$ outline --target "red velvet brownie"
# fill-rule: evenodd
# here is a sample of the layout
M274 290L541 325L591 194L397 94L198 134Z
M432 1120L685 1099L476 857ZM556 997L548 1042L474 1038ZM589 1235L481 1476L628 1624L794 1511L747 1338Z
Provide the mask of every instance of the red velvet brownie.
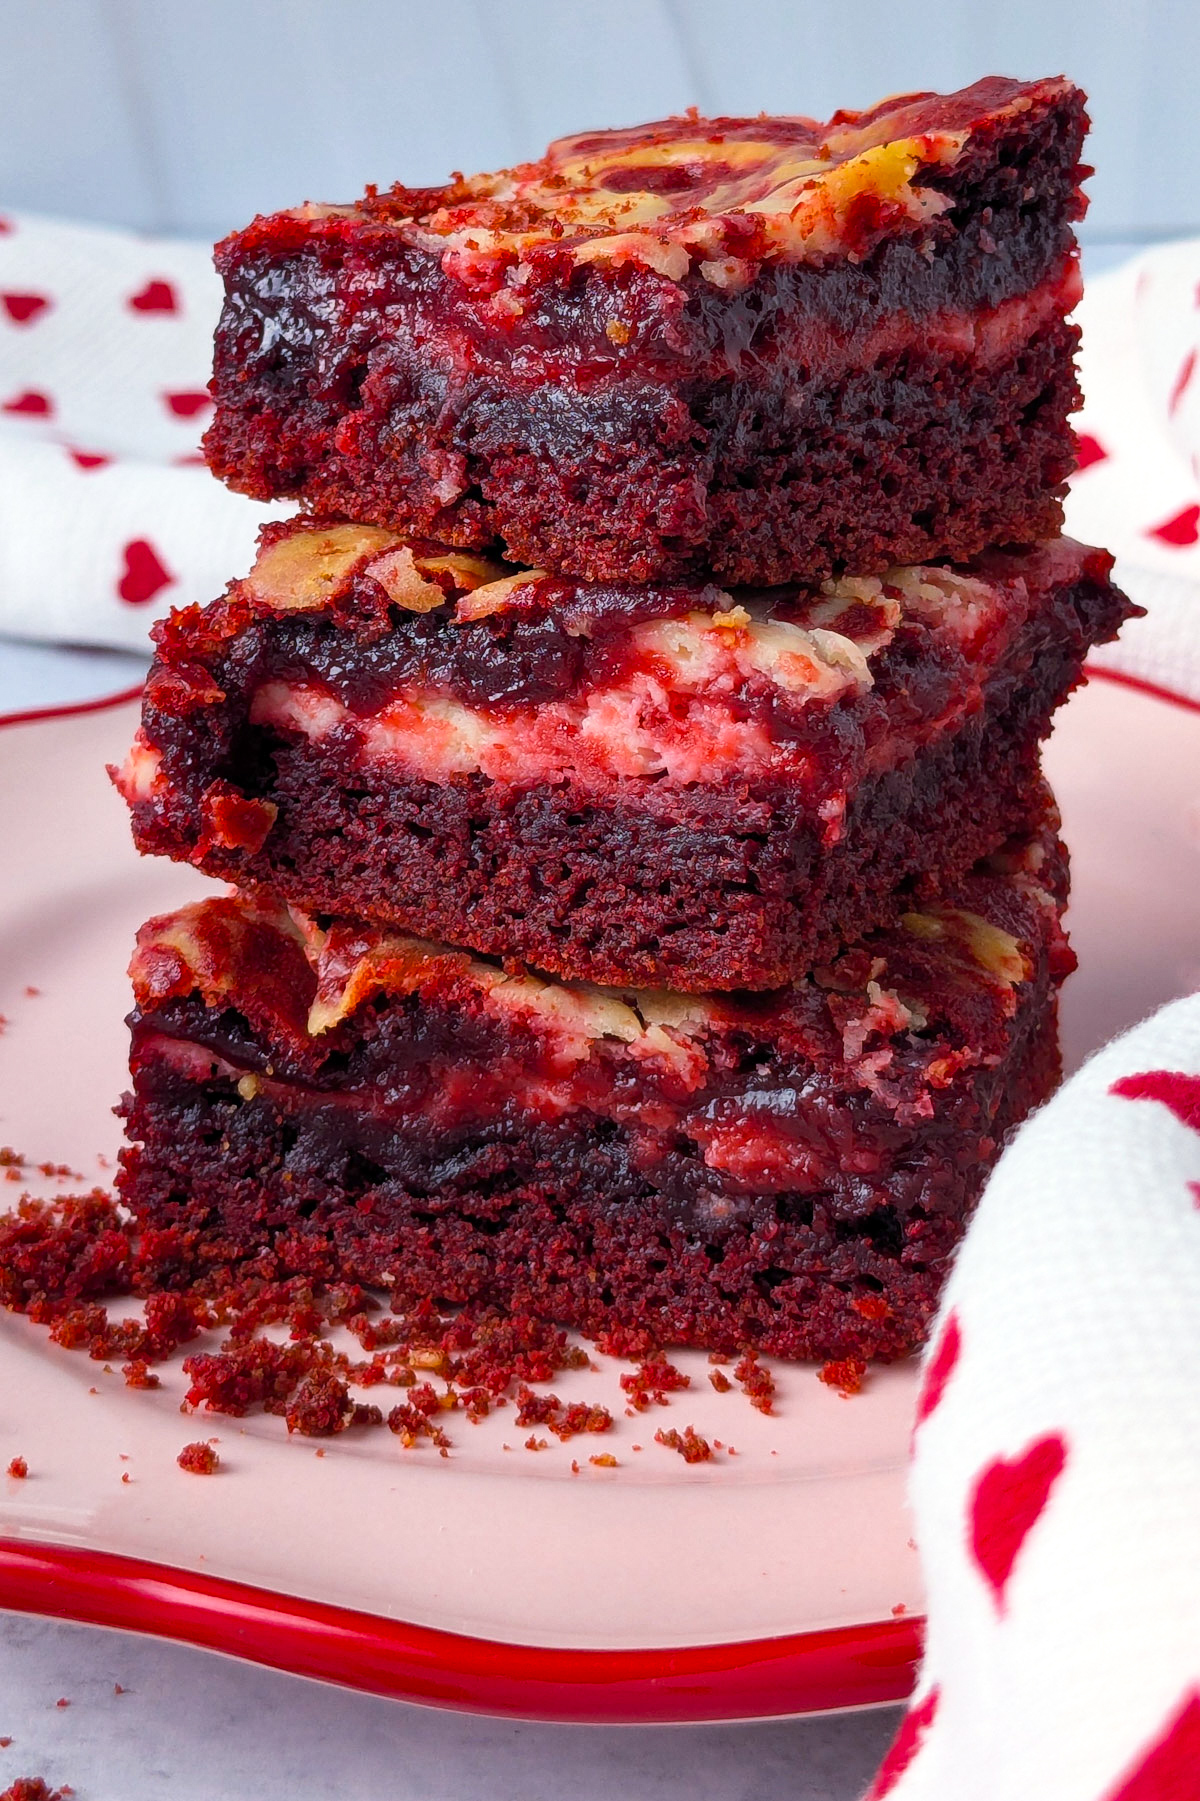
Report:
M209 899L148 923L134 956L133 1092L123 1105L131 1143L122 1154L121 1195L181 1278L272 1250L276 1269L395 1287L399 1300L494 1304L586 1329L640 1328L658 1341L730 1349L744 1343L794 1357L898 1357L920 1342L950 1255L1005 1133L1052 1089L1058 1072L1054 990L1073 962L1059 925L1067 871L1045 791L1041 823L932 904L926 904L781 992L708 997L564 984L403 935L337 923L327 930L262 895Z
M953 95L914 94L830 119L685 117L560 140L537 162L432 188L372 190L356 205L307 205L256 221L217 247L227 298L217 334L208 461L221 478L254 497L298 496L311 512L382 524L594 580L657 581L702 572L736 585L813 581L1038 539L1056 532L1073 451L1067 416L1079 402L1072 363L1077 334L1066 318L1080 291L1072 224L1081 214L1083 95L1067 81L987 79Z
M369 919L576 978L687 989L775 988L903 909L915 884L927 893L961 874L1026 821L1040 742L1092 644L1111 636L1129 610L1104 555L1060 538L1021 553L987 554L968 567L897 567L880 578L839 578L819 590L725 591L713 586L588 584L503 567L361 526L289 524L269 529L253 573L207 609L185 609L160 626L138 739L120 779L140 849L190 861L215 876L269 886L312 913Z

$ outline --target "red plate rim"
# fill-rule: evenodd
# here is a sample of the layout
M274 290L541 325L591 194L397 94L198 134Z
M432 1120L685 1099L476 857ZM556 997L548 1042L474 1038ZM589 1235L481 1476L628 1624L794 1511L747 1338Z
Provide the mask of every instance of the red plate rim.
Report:
M441 1708L566 1723L695 1723L783 1716L900 1702L912 1691L925 1621L915 1616L779 1637L696 1647L608 1650L526 1646L462 1635L277 1593L218 1577L77 1547L0 1538L0 1607L157 1636L355 1689ZM141 684L107 697L0 715L0 728L117 708L139 696ZM1200 702L1119 671L1095 668L1088 673L1200 713Z
M851 1627L713 1646L608 1651L533 1647L476 1638L292 1597L220 1578L86 1549L0 1539L0 1605L19 1611L154 1635L359 1690L453 1710L566 1723L695 1723L784 1716L901 1701L912 1691L924 1622L915 1616Z

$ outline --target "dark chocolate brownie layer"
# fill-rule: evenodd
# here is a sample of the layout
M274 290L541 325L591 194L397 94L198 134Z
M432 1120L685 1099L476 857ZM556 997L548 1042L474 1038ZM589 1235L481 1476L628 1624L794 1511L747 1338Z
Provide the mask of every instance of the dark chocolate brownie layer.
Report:
M1067 416L1078 402L1067 313L1079 295L1072 223L1079 216L1083 96L1063 79L1024 84L993 78L949 97L917 95L830 120L685 118L561 141L538 163L433 189L372 192L357 206L309 206L256 221L217 249L227 297L217 336L209 462L225 481L260 498L294 494L310 508L481 547L501 543L513 559L591 578L645 582L704 570L735 584L817 581L848 567L858 573L1052 534L1073 452Z
M501 571L351 526L312 528L274 528L253 574L211 607L177 614L161 628L138 741L120 778L140 849L192 861L213 875L271 887L311 912L376 920L570 976L687 989L776 987L966 870L1026 820L1040 742L1092 644L1113 635L1129 606L1109 580L1110 559L1064 540L956 570L933 566L831 584L817 596L790 590L737 596L715 589L599 587Z
M596 1331L628 1326L670 1342L731 1349L743 1343L795 1357L898 1357L921 1341L951 1252L1006 1131L1051 1090L1058 1072L1053 991L1072 961L1059 927L1066 868L1048 816L1039 832L972 874L949 899L911 914L790 989L769 996L693 997L543 982L416 940L338 925L327 934L262 900L210 900L149 923L134 958L133 1085L120 1189L142 1227L167 1233L181 1279L270 1250L278 1267L396 1287L400 1300L497 1304Z

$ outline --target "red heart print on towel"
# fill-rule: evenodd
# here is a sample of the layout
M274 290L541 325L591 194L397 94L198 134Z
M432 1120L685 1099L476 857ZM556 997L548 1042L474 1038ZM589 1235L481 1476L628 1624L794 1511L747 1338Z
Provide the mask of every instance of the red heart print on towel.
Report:
M907 1713L864 1801L880 1801L892 1791L912 1762L934 1718L939 1700L939 1690L935 1685L919 1702L915 1702Z
M166 393L163 397L168 408L173 415L182 419L191 419L196 417L213 404L207 391L201 391Z
M49 397L43 393L32 390L26 390L3 403L0 410L6 413L34 417L49 417L53 412L53 404Z
M1178 408L1195 372L1197 359L1197 350L1193 347L1186 355L1178 373L1168 401L1168 415L1173 416Z
M1114 1081L1109 1092L1117 1097L1155 1100L1165 1105L1182 1124L1200 1133L1200 1076L1178 1071L1154 1070L1129 1074Z
M123 571L116 588L121 599L131 605L145 604L151 600L165 587L176 579L166 568L148 540L140 539L126 543L123 553Z
M150 279L139 292L129 297L127 304L131 310L144 314L159 313L175 313L181 310L175 288L171 283L163 279Z
M34 293L0 293L0 300L6 313L13 323L22 325L32 323L53 304L48 297Z
M961 1347L961 1333L956 1313L952 1312L947 1318L925 1368L916 1408L915 1425L920 1425L936 1408L959 1358Z
M1106 1801L1200 1801L1200 1695L1192 1693L1150 1749L1142 1754L1135 1769L1106 1797Z
M1005 1603L1005 1588L1025 1539L1041 1515L1066 1462L1066 1443L1061 1434L1053 1433L1034 1441L1020 1457L1012 1460L997 1458L983 1470L975 1485L970 1504L970 1543L976 1562L991 1587L1001 1611Z
M1078 474L1098 463L1108 459L1108 453L1094 436L1080 432L1077 436L1077 457L1075 473Z
M1172 547L1185 548L1200 542L1200 504L1192 503L1159 526L1150 528L1147 534Z

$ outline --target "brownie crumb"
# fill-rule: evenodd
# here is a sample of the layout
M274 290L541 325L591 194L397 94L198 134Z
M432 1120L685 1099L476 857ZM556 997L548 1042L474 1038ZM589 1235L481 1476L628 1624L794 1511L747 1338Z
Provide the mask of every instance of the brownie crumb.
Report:
M517 1391L518 1412L516 1418L517 1426L545 1425L564 1442L578 1433L598 1433L608 1431L614 1423L607 1407L579 1402L566 1405L554 1394L537 1395L526 1385L522 1384Z
M690 1387L690 1378L660 1355L654 1354L643 1359L636 1370L619 1376L620 1384L637 1411L644 1411L652 1404L667 1405L667 1393Z
M655 1442L678 1452L688 1464L710 1460L713 1454L711 1445L689 1425L684 1430L682 1434L676 1429L658 1430L655 1434Z
M15 1456L9 1463L7 1467L7 1473L10 1478L19 1479L25 1479L28 1475L28 1465L26 1459L22 1456Z
M866 1363L858 1359L849 1358L828 1361L817 1370L819 1380L838 1391L844 1397L848 1397L861 1391L866 1373Z
M220 1468L220 1459L212 1445L203 1441L195 1441L185 1446L178 1456L177 1461L180 1468L191 1473L210 1476Z
M766 1414L771 1414L773 1410L772 1403L776 1385L772 1374L759 1363L756 1350L748 1349L736 1365L734 1374L742 1389L756 1409Z

